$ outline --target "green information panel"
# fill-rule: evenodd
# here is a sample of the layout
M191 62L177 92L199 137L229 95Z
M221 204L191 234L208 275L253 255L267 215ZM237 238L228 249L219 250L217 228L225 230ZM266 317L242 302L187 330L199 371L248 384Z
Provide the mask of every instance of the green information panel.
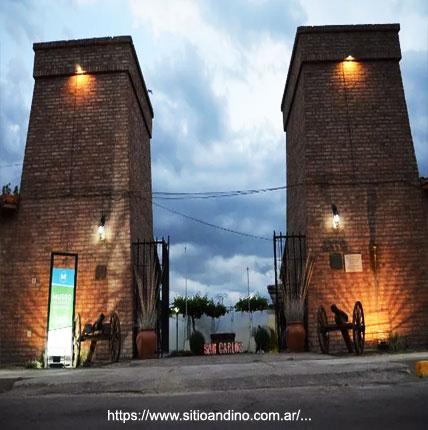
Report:
M74 269L53 268L51 289L50 312L48 330L55 330L67 327L72 327L73 320L74 300L74 277L75 273Z
M73 330L74 299L75 279L75 269L53 267L52 271L48 327L47 357L60 357L61 361L64 365L69 365L72 356Z

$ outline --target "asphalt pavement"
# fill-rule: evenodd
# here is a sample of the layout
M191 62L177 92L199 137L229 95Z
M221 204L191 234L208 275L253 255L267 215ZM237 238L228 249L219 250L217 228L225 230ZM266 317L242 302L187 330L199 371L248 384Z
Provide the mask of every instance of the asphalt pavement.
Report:
M97 363L93 366L74 369L26 369L12 366L0 369L0 393L29 396L55 394L128 394L132 393L149 395L153 394L190 393L254 389L264 389L329 385L342 385L395 383L415 379L414 371L416 361L428 360L428 351L399 354L374 354L335 356L310 353L296 354L248 354L193 357L175 357L147 360L130 360L113 364Z

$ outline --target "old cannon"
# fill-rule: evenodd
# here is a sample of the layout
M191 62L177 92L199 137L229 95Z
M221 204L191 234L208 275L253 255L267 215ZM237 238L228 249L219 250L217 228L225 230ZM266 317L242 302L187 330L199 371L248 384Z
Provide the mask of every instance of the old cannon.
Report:
M322 305L317 309L317 330L320 347L323 354L327 354L329 351L329 333L333 331L341 331L343 337L349 353L351 353L355 350L356 355L362 354L364 349L365 333L365 328L363 307L360 301L357 301L354 306L352 317L352 322L348 322L348 315L333 304L330 308L335 315L334 319L335 323L328 324L327 313ZM353 337L353 341L351 340L348 330L352 330Z
M74 324L73 366L78 367L80 358L81 342L90 341L91 343L89 352L86 363L90 363L92 359L98 341L109 341L109 347L110 357L112 363L118 361L120 356L121 340L120 321L117 313L113 312L110 317L110 323L105 323L103 322L105 318L104 314L100 314L97 320L94 324L86 323L82 334L81 328L81 319L80 314L77 314Z

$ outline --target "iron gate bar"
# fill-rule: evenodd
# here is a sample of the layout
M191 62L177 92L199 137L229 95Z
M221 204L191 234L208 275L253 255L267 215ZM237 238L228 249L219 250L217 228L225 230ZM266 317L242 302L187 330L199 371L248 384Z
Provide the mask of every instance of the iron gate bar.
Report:
M162 322L161 321L162 329L162 339L161 352L168 354L169 352L169 249L170 239L168 235L168 241L166 242L162 238L162 277L161 281L162 289L161 288L162 296L162 308L161 312Z
M278 349L281 350L281 343L283 328L280 323L282 317L284 317L283 313L283 309L280 309L279 291L279 281L290 288L296 293L298 290L298 282L303 273L306 259L306 236L301 234L287 234L283 235L281 231L278 236L274 230L273 236L274 256L275 284L275 316L277 332ZM307 329L306 300L305 302L305 312L304 321L305 329ZM278 262L280 263L278 269Z
M141 266L140 261L145 266L151 256L150 253L153 252L153 257L156 263L156 270L161 273L159 295L156 300L158 313L156 325L157 339L158 341L157 350L162 357L164 353L168 354L169 350L169 245L170 241L169 236L167 242L163 237L161 240L143 241L138 240L132 244L134 258L133 267L136 267L137 271L143 275L143 284L146 284L147 269L140 270ZM134 299L133 314L134 321L136 322L140 308L138 297L138 290L133 272ZM134 324L133 331L133 356L136 357L137 353L136 343L137 329L136 324ZM162 257L160 262L159 256L159 252L161 252Z

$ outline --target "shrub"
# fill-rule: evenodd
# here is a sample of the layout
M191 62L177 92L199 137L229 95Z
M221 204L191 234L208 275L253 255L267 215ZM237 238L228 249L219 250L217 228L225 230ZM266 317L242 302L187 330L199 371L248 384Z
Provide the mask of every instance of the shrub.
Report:
M405 338L403 337L398 333L390 333L388 341L389 346L389 350L393 352L401 352L406 350L407 348L407 344Z
M189 342L192 353L196 355L203 355L204 353L204 349L205 339L202 333L198 331L194 331L190 337Z
M25 367L28 369L40 369L43 367L43 363L42 363L36 359L31 359L33 360L29 360L25 363Z
M268 327L270 334L269 343L268 341L266 352L278 352L278 337L276 332L273 328L269 327Z
M266 351L269 343L270 338L270 334L268 330L264 327L258 326L258 327L255 332L254 339L255 337L256 346L256 350L259 351L261 350Z

